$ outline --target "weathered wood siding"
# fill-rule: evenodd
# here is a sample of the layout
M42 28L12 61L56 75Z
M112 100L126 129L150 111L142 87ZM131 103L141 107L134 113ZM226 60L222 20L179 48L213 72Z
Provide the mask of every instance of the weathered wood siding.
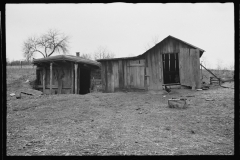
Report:
M196 49L182 42L175 39L169 38L156 45L156 46L152 48L145 53L146 61L146 65L147 81L147 85L149 90L160 90L164 88L162 88L163 80L163 71L162 58L162 54L166 54L177 53L179 54L179 68L181 68L179 72L180 72L181 85L193 86L192 85L193 82L196 83L196 87L200 87L200 73L200 66L199 62L200 58L200 50L196 51ZM191 70L194 70L195 74L191 74ZM192 52L192 56L190 56L190 48ZM180 49L184 50L184 51L180 53ZM192 59L191 62L193 62L194 63L190 63L190 57Z
M138 88L149 90L161 90L163 89L162 85L164 84L163 70L162 55L165 54L177 53L179 58L179 65L180 83L183 85L191 86L195 84L198 89L201 85L200 74L200 68L199 61L201 52L197 50L191 46L178 40L172 38L168 38L159 43L155 46L149 50L137 59L132 60L130 59L123 59L113 60L101 61L102 67L102 76L103 92L113 92L119 89ZM196 74L191 74L194 72Z
M103 92L113 92L119 90L125 89L132 88L144 89L144 75L145 61L146 60L143 59L139 60L121 60L105 61L101 62L102 70L101 68L102 88Z

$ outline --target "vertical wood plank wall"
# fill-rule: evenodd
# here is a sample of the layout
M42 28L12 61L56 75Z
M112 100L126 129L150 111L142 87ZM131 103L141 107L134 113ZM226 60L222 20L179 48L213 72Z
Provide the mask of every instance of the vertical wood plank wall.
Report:
M196 49L180 41L173 39L168 39L163 41L154 47L150 49L141 57L137 60L145 59L145 66L143 70L138 69L134 69L134 67L129 67L133 60L127 59L114 60L104 61L101 62L103 71L102 72L102 82L106 86L102 88L107 92L113 92L118 89L130 88L134 86L139 86L143 83L144 88L147 90L161 90L163 89L162 85L164 84L162 57L163 54L178 53L179 61L179 67L180 81L181 85L192 86L193 81L195 83L197 88L201 86L200 74L198 74L200 71L199 58L199 51L196 51ZM189 53L190 49L193 49L191 54ZM136 77L140 77L143 76L142 80ZM192 75L193 72L196 72L196 74ZM191 64L190 63L190 58L192 59Z
M74 91L74 65L72 62L70 67L71 73L71 92L73 95Z
M78 87L77 83L77 79L78 75L77 72L78 68L78 64L75 64L75 94L77 94L77 85Z
M190 60L189 55L190 57L189 49L187 48L182 48L180 49L179 58L179 67L180 77L180 81L181 85L190 86L192 85L191 77L190 75L191 71Z
M192 76L191 75L192 79L191 77L192 81L192 87L193 85L197 88L201 88L202 86L200 71L200 56L199 58L200 53L198 49L190 49L190 65L192 69L192 72L190 72Z

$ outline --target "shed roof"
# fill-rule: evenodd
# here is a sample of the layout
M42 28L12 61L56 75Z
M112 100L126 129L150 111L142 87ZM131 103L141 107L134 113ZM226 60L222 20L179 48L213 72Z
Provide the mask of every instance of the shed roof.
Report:
M198 49L203 52L206 52L204 50L191 44L186 42L182 40L177 38L170 35L169 36L164 39L164 40L168 38L172 38L180 41L194 48ZM160 42L159 42L160 44L163 40Z
M81 63L88 64L96 66L100 66L100 63L96 61L91 60L76 56L72 55L55 55L57 56L45 57L47 58L34 59L32 63L35 64L45 62L61 61L69 61L77 63Z
M198 49L202 52L200 56L201 57L203 52L206 52L204 50L191 44L179 39L174 37L170 35L169 36L165 38L154 46L142 54L134 57L124 57L118 58L104 59L99 59L96 61L101 61L114 60L129 59L134 59L138 58L143 55L151 49L155 47L157 45L161 43L165 40L169 38L172 38L176 40L181 41L181 42L186 44L196 49Z

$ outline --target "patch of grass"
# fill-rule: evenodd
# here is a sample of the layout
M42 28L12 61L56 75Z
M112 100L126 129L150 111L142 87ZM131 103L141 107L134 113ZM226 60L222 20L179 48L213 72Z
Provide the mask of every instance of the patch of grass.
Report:
M195 91L184 89L175 89L173 93L164 97L162 93L157 93L153 94L144 92L93 93L85 95L77 95L73 94L63 95L43 95L39 97L27 97L23 99L10 99L7 103L7 155L185 155L192 154L197 155L201 154L214 155L220 154L229 155L233 155L234 145L234 90L217 87L212 89L201 91ZM33 74L35 70L29 70L29 75L23 71L9 70L8 80L9 90L13 91L22 87L26 78L34 78ZM168 98L177 97L187 98L188 108L183 110L168 108ZM205 98L211 98L215 101L206 101ZM10 75L20 73L23 75ZM186 97L191 94L194 97Z

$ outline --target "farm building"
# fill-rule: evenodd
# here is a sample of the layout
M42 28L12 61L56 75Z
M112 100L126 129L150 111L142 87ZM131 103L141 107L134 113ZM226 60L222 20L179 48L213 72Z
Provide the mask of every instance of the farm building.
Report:
M162 90L164 85L180 85L187 86L195 88L201 88L200 67L200 58L203 54L204 50L183 41L172 36L168 36L160 42L153 47L148 50L144 53L138 56L134 57L119 58L107 59L102 59L96 60L101 63L101 72L102 86L103 92L113 92L119 90L133 89L150 90Z
M60 55L54 56L38 59L33 59L33 64L37 66L36 69L36 77L35 88L41 91L45 94L67 94L71 93L80 94L85 94L90 92L91 88L97 81L101 81L100 68L100 63L95 61L79 57L79 51L76 56L70 55Z

